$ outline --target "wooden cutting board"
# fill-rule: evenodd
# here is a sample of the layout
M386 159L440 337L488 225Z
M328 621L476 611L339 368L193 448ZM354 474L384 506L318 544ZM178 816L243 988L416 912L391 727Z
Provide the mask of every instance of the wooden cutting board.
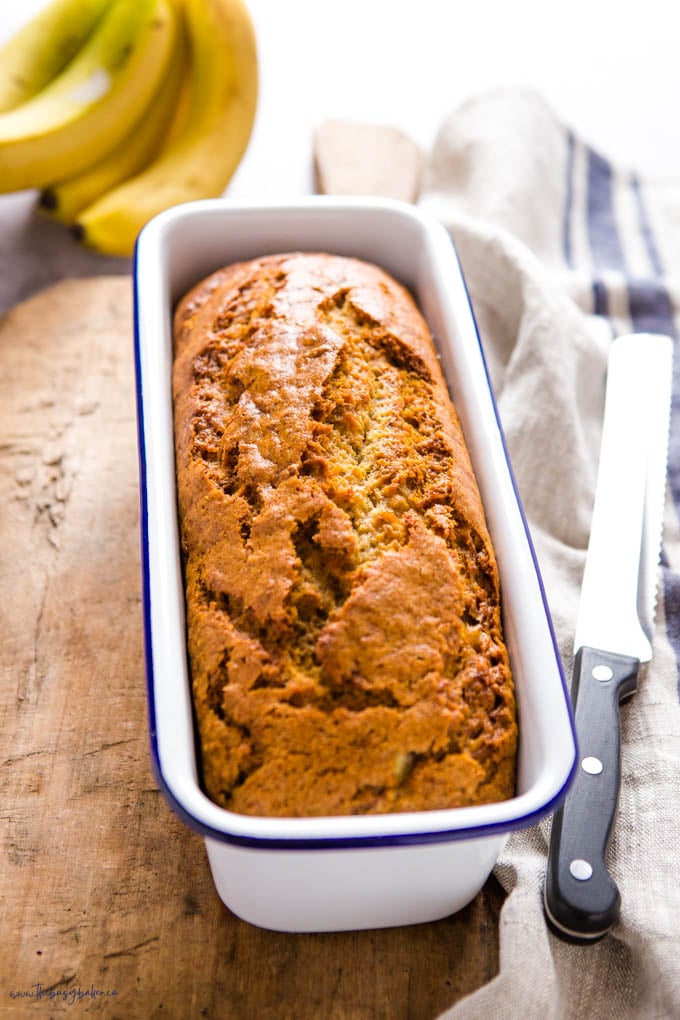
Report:
M3 587L0 653L2 864L0 872L0 933L1 959L0 1017L76 1015L72 1010L128 1020L151 1017L300 1020L433 1018L497 972L497 917L502 895L493 878L467 910L438 923L384 931L317 935L289 935L259 930L237 919L222 905L214 891L201 839L176 819L159 793L149 765L141 618L137 464L130 279L107 276L59 283L10 311L0 322L0 565Z

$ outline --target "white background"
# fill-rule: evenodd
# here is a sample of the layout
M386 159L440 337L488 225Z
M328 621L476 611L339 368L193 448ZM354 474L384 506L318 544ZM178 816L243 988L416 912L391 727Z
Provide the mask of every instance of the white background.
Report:
M409 132L425 148L429 147L443 118L466 98L494 86L521 84L536 88L577 132L611 159L652 176L680 176L680 35L675 0L565 0L466 0L248 0L258 36L261 88L258 115L249 150L228 191L235 196L302 194L312 189L312 138L315 125L330 116L393 124ZM45 4L43 0L0 0L0 40Z

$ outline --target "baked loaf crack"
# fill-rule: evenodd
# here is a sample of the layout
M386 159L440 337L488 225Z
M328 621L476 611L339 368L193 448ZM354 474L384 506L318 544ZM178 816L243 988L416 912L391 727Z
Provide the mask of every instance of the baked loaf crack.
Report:
M289 253L229 266L211 275L182 299L175 313L174 413L179 507L186 593L188 649L205 790L219 805L239 813L268 816L312 816L441 809L507 799L515 790L516 725L513 684L501 626L498 572L471 463L426 324L408 292L380 268L360 261L326 254Z

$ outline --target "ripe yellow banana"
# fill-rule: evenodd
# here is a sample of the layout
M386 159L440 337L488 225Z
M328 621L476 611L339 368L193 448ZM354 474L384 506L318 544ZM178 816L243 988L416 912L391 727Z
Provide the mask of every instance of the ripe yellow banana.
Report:
M176 35L175 47L169 63L169 68L156 93L139 121L135 123L120 145L93 166L76 175L57 182L42 190L40 197L40 210L51 218L71 226L80 212L98 198L141 171L160 153L175 117L188 66L188 42L183 20Z
M111 0L53 0L0 48L0 113L12 109L39 92L59 74L80 49Z
M166 72L174 47L178 22L176 10L168 0L113 0L83 48L60 75L42 91L15 109L0 115L0 190L9 191L47 186L51 181L80 172L97 161L121 142L148 104Z
M172 131L168 146L147 169L86 208L78 217L76 231L85 243L106 253L124 256L131 255L139 229L155 214L178 203L222 194L245 152L255 120L258 84L256 42L253 25L244 0L184 0L190 43L191 79L190 94L182 125Z

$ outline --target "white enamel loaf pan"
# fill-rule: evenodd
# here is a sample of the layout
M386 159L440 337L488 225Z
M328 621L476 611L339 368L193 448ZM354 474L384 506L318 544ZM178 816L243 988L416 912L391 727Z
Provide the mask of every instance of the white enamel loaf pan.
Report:
M528 826L555 808L566 791L576 756L568 699L537 567L508 462L477 331L454 248L444 228L412 207L397 202L313 197L288 204L237 205L221 199L178 206L156 217L140 234L135 257L135 302L145 626L151 753L157 779L169 802L186 823L203 834L218 895L236 915L257 925L275 930L322 931L394 926L434 920L461 909L476 895L489 875L510 830ZM433 332L474 463L501 573L505 628L517 690L520 740L517 796L503 803L429 812L367 816L307 818L244 817L218 807L201 790L185 643L184 598L177 523L171 392L173 305L193 284L223 265L268 253L313 250L353 256L379 264L411 289Z

